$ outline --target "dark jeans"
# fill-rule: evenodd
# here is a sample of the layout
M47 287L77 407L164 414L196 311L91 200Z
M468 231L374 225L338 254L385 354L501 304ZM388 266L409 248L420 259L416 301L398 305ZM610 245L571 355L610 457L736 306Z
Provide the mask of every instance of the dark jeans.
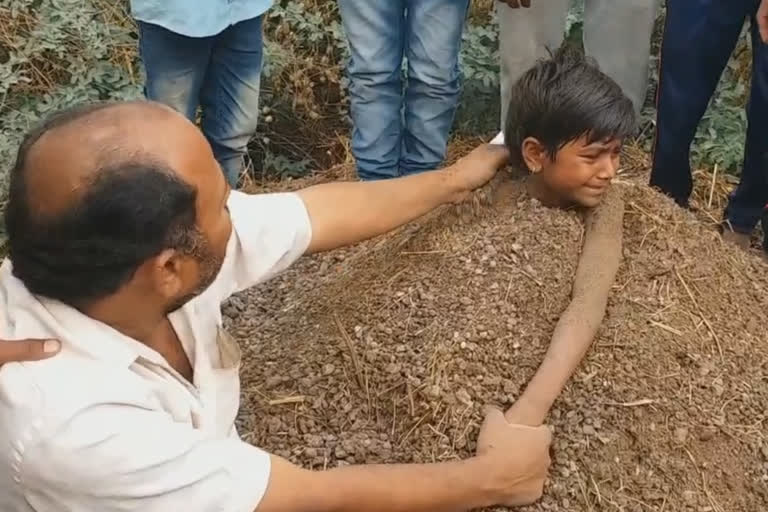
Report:
M754 229L768 200L768 162L766 155L768 148L768 45L761 43L755 18L759 0L668 0L665 30L662 44L659 88L657 104L658 110L656 138L651 183L682 205L686 206L692 189L690 149L697 128L738 39L745 19L750 17L753 48L752 84L747 111L748 127L741 180L725 211L725 219L736 232L749 233Z
M170 106L192 120L199 105L202 110L202 130L210 143L214 154L230 184L234 187L242 170L248 142L256 129L259 110L259 95L263 53L262 34L262 16L231 25L216 36L196 38L181 35L154 24L138 22L140 31L140 53L146 72L145 94L147 98Z

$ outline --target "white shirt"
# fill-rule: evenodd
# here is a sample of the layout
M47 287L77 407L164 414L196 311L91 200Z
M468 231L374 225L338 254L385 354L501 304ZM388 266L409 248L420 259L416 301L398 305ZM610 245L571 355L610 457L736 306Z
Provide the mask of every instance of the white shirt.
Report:
M0 339L55 338L62 340L61 354L41 362L7 364L0 369L0 512L120 511L167 512L253 511L266 490L270 470L269 455L239 439L233 425L239 404L239 347L223 332L220 305L231 294L264 281L291 264L306 251L311 238L311 224L303 201L296 194L247 195L232 191L228 204L234 227L223 265L215 281L206 291L169 316L194 369L194 386L185 381L157 352L60 302L32 295L13 274L9 260L0 267Z

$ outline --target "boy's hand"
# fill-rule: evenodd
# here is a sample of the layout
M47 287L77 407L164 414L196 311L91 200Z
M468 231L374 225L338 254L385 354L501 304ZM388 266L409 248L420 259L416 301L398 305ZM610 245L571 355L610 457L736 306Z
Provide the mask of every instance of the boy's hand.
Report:
M477 446L477 457L485 463L485 473L498 495L494 503L512 507L533 503L541 497L545 480L551 462L549 453L552 437L550 430L546 426L534 427L509 424L500 410L490 407L480 431Z
M497 0L500 2L505 3L511 8L517 8L521 7L528 8L531 6L531 0Z
M35 361L49 358L59 352L61 343L56 340L20 340L16 341L0 340L0 367L5 364L12 362Z
M490 181L499 169L509 161L509 152L505 146L487 144L483 144L461 158L448 169L451 178L457 181L457 187L460 192L456 200L458 202L466 198L469 193Z

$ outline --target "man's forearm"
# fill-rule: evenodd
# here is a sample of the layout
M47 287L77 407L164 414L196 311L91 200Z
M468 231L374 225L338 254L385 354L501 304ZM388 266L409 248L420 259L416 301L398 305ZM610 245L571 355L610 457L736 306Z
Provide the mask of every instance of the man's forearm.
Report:
M313 229L313 236L308 252L329 250L362 241L390 231L423 215L443 204L458 200L467 192L451 167L442 170L426 172L402 178L368 182L336 182L312 186L299 192L308 210Z
M299 469L280 459L273 457L273 468L268 491L259 507L257 512L378 512L459 512L492 505L498 502L498 496L488 483L489 476L482 465L482 460L478 457L464 461L419 465L379 465L357 466L314 472Z

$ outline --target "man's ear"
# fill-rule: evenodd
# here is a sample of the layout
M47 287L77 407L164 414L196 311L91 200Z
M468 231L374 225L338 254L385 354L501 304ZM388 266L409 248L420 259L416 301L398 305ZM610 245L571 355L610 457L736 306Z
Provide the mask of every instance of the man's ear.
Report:
M521 150L523 162L524 162L530 173L536 174L542 170L547 160L547 152L545 147L539 140L534 137L528 137L523 140Z
M182 292L184 280L183 275L185 271L184 259L182 254L178 251L174 249L165 249L147 262L148 266L147 270L150 279L158 293L167 298L176 297Z

